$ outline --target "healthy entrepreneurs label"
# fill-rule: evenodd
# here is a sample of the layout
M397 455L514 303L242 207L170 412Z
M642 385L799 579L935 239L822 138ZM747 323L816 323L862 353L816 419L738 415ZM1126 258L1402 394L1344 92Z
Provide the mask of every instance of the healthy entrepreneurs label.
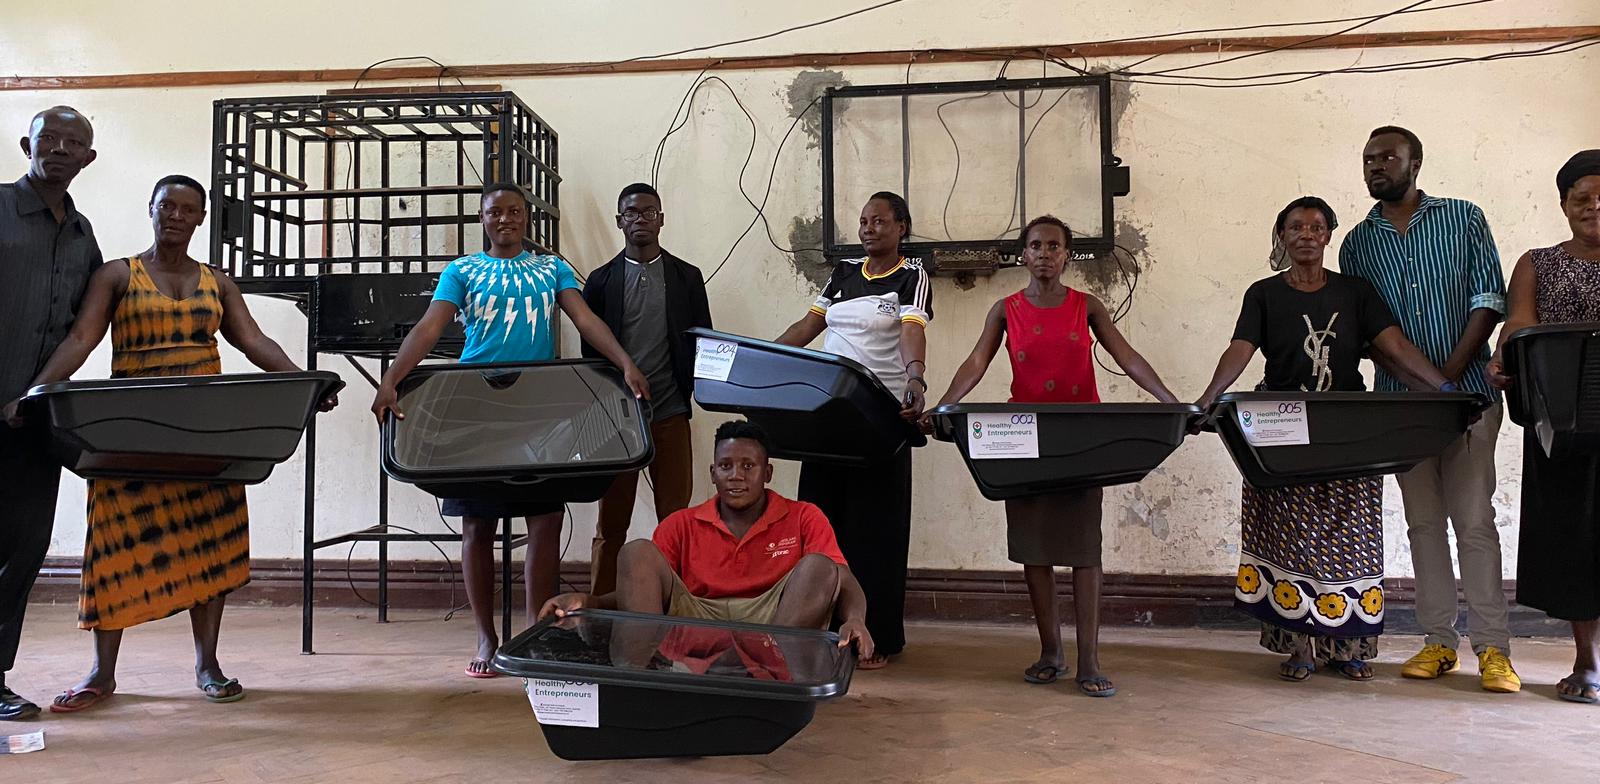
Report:
M524 680L529 701L540 724L579 727L599 727L598 684L590 683L529 678Z
M729 378L736 355L738 346L733 342L700 337L697 341L696 361L694 366L693 377L725 382Z
M967 421L967 434L968 454L971 459L998 459L1035 458L1039 457L1037 414L1020 412L996 414L969 414Z
M1237 403L1236 416L1244 436L1250 445L1259 447L1289 445L1305 445L1310 443L1307 419L1307 405L1305 401L1259 401Z

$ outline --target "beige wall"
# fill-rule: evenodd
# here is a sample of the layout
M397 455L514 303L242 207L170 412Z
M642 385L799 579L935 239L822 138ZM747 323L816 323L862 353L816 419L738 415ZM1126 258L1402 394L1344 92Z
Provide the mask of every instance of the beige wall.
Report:
M1591 121L1600 109L1600 56L1588 53L1379 76L1337 76L1285 87L1224 91L1137 85L1120 95L1115 150L1133 169L1133 194L1118 202L1119 236L1137 246L1144 273L1125 331L1182 397L1198 394L1227 340L1242 290L1264 274L1269 222L1283 202L1307 192L1327 197L1348 227L1369 207L1358 173L1358 152L1370 127L1397 121L1419 132L1428 147L1423 183L1430 192L1472 199L1487 212L1507 267L1521 251L1566 237L1552 183L1554 168L1576 149L1600 145ZM342 5L333 24L321 3L284 0L270 5L221 4L80 2L8 9L0 33L0 73L31 75L274 68L360 67L386 57L424 53L448 63L602 60L666 51L759 33L854 9L858 0L776 7L763 3L456 3L451 10L420 0ZM1340 3L1280 2L1262 19L1262 3L1149 0L1109 12L1098 2L924 0L875 11L831 26L729 49L718 54L1035 44L1391 10L1398 0ZM133 253L149 242L143 206L155 178L179 170L207 180L211 100L222 97L313 93L332 84L152 90L0 92L0 125L20 133L32 112L54 103L72 103L95 119L101 158L73 188L109 255ZM621 184L647 178L652 152L692 74L500 80L557 128L562 138L563 249L579 269L603 264L617 249L611 201ZM1225 573L1236 563L1238 476L1220 445L1210 436L1192 440L1145 483L1107 492L1107 568L1127 572ZM669 219L664 244L710 271L751 216L733 184L751 132L725 92L706 90L684 132L673 137L661 178ZM953 449L939 444L918 452L913 567L1006 568L1001 509L979 497ZM372 523L376 494L376 434L366 410L369 391L340 358L322 357L352 383L342 408L324 417L318 481L320 532L342 531ZM788 258L761 239L759 227L740 247L710 290L717 325L734 332L770 337L802 312L816 291ZM935 283L937 317L930 330L930 380L938 393L970 345L991 302L1025 283L1025 274L1010 270L963 292L946 279ZM1594 23L1592 0L1518 0L1384 22L1373 31ZM256 557L299 556L301 467L298 457L250 492ZM760 125L747 188L759 195L778 140L789 124L789 90L801 73L772 70L724 73ZM800 131L783 151L768 212L779 240L786 242L791 220L818 216L818 151ZM1239 64L1240 72L1324 68L1501 51L1481 46L1299 53L1257 58ZM1509 575L1514 567L1520 431L1509 425L1502 434L1499 506ZM81 550L83 484L67 476L51 553L66 556ZM261 323L298 357L304 340L305 318L281 302L252 299ZM392 496L395 523L438 529L432 500L399 485ZM1410 574L1399 504L1391 483L1387 504L1391 574ZM917 65L916 80L989 78L996 65ZM593 507L578 508L568 560L586 560ZM851 83L899 82L903 66L838 69ZM999 366L970 399L1004 399L1007 372ZM1141 398L1129 384L1102 373L1102 395L1110 401ZM102 347L81 376L105 375L109 353ZM1078 272L1080 284L1114 299L1122 293ZM778 487L792 492L797 470L784 464ZM718 418L695 419L702 446ZM648 532L648 509L640 508L633 532ZM432 550L396 548L397 557L427 557ZM228 349L225 366L244 370L243 357ZM12 152L9 169L19 176L26 163ZM1180 65L1210 58L1172 57ZM912 204L921 215L938 205Z

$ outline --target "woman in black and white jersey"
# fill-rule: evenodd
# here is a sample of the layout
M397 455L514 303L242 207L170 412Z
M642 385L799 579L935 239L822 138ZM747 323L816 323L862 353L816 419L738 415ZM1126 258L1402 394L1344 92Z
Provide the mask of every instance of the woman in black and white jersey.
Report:
M868 256L840 261L826 287L806 315L789 327L776 341L793 346L804 346L826 331L823 350L863 363L903 403L902 416L915 423L925 405L926 326L932 315L930 279L918 261L900 256L899 243L910 234L912 222L906 201L896 193L878 192L868 200L861 213L858 235ZM820 507L832 524L842 550L867 597L866 623L878 648L875 654L858 662L861 670L882 667L905 646L903 614L910 529L912 471L909 447L887 462L864 468L806 463L802 469L797 496Z

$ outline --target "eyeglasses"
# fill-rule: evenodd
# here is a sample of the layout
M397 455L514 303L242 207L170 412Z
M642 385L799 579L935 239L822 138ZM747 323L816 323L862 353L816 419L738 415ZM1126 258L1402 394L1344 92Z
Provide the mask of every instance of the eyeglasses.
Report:
M1313 236L1321 236L1327 234L1330 230L1326 225L1318 223L1314 224L1305 224L1295 223L1286 226L1284 230L1287 235L1292 236L1296 236L1302 234L1309 234Z
M641 219L652 222L661 217L662 213L659 209L653 208L648 208L642 211L634 210L625 210L620 216L624 222L632 223L640 221Z

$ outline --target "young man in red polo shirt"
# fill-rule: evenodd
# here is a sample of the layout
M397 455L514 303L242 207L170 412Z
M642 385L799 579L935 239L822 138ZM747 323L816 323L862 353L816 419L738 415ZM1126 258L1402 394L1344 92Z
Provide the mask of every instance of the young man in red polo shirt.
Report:
M540 616L561 615L585 607L806 628L827 627L837 611L842 620L839 630L840 648L856 641L859 656L870 657L874 646L865 625L866 598L839 549L831 527L817 506L785 498L765 488L772 477L765 432L747 421L732 421L717 428L711 477L718 494L703 504L673 513L658 525L651 540L634 540L620 550L616 592L599 596L571 592L553 598L541 609Z

